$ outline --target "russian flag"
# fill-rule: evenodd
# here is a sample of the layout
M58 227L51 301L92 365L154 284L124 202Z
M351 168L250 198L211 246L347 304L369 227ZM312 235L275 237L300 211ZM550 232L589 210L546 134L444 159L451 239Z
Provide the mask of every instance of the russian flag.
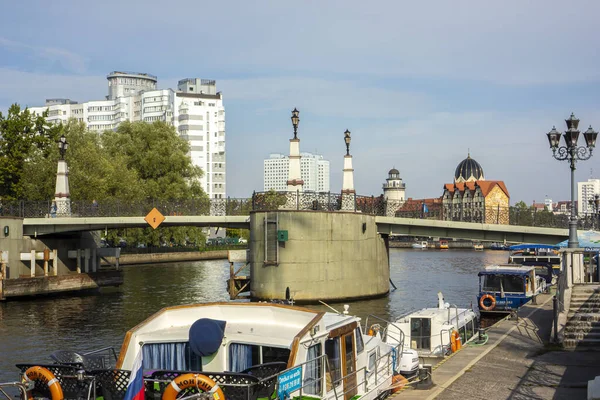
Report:
M145 396L143 376L142 363L142 351L141 348L137 355L133 365L127 388L125 395L124 400L144 400Z

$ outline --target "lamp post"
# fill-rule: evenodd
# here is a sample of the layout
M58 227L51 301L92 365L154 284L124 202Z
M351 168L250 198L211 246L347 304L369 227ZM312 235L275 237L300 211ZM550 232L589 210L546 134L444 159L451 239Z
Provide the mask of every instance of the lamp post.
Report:
M344 139L346 146L347 151L346 156L350 156L349 151L350 144L351 140L351 132L347 129L344 133Z
M64 160L64 157L68 148L68 143L64 135L61 135L60 140L59 138L58 144L61 160Z
M564 133L565 146L560 146L561 133L554 127L547 135L551 150L555 159L560 160L566 160L570 163L571 175L571 210L569 224L569 231L568 248L579 248L577 233L577 219L575 203L576 190L575 187L575 179L576 161L588 160L592 155L598 133L590 126L588 130L583 133L586 142L586 146L576 146L580 132L578 129L579 119L572 113L569 119L565 120L568 129Z
M341 210L356 211L356 199L354 187L352 157L349 152L351 137L351 133L347 128L344 134L344 140L346 147L346 153L344 157L343 179L342 188L342 203Z
M299 118L299 112L295 107L294 110L292 112L291 120L293 125L294 131L294 138L292 139L297 139L297 130L300 119Z
M589 199L588 202L590 207L592 211L592 229L597 229L598 225L598 219L600 216L600 195L596 194L593 199Z
M69 184L68 181L68 168L65 159L65 155L69 145L64 135L62 135L58 142L58 146L60 154L60 158L58 162L55 191L55 197L51 209L52 216L67 216L71 215Z

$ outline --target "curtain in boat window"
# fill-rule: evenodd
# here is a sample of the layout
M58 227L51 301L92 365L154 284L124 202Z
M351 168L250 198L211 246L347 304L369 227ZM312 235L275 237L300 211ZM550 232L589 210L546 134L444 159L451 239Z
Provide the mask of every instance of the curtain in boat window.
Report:
M174 343L150 343L142 345L143 359L143 369L187 370L192 371L201 371L201 358L191 352L188 342L176 342Z
M356 342L357 354L361 354L364 349L364 345L361 328L360 327L356 327L358 328L355 328L355 334Z
M229 363L231 372L240 372L252 366L253 357L252 356L253 353L252 348L257 346L243 344L231 343L229 347Z
M322 387L321 380L322 382L322 371L321 366L323 360L319 358L322 354L322 345L319 343L308 348L307 357L307 361L305 368L303 386L304 393L316 395L321 395Z
M333 386L337 386L341 384L341 367L340 337L328 339L325 343L325 352L327 356L328 360L328 370L326 375L327 381L327 391L331 390Z

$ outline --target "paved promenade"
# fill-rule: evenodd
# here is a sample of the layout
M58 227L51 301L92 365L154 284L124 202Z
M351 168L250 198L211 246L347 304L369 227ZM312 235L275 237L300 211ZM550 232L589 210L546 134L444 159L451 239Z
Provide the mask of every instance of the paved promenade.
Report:
M393 396L394 400L417 399L483 399L487 400L506 399L563 399L574 400L587 398L587 381L600 374L600 352L564 351L549 344L552 319L552 295L546 294L538 297L538 305L531 305L523 307L519 314L518 320L512 319L503 320L487 331L489 339L486 345L480 346L469 344L437 366L432 375L434 386L427 390L404 390Z

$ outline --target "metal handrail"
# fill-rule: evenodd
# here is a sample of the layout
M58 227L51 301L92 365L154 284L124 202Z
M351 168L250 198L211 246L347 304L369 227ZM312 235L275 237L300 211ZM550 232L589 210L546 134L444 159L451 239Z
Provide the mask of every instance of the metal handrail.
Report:
M112 353L113 358L116 363L118 359L115 349L111 345L110 347L106 347L98 349L83 353L82 355L86 356L87 355L92 355L97 354L103 352L107 352L108 350L109 355Z
M28 400L27 391L28 389L27 385L21 382L5 382L0 384L0 394L8 400L14 400L14 397L7 393L5 390L8 387L14 387L18 389L20 397L20 399L24 400Z

